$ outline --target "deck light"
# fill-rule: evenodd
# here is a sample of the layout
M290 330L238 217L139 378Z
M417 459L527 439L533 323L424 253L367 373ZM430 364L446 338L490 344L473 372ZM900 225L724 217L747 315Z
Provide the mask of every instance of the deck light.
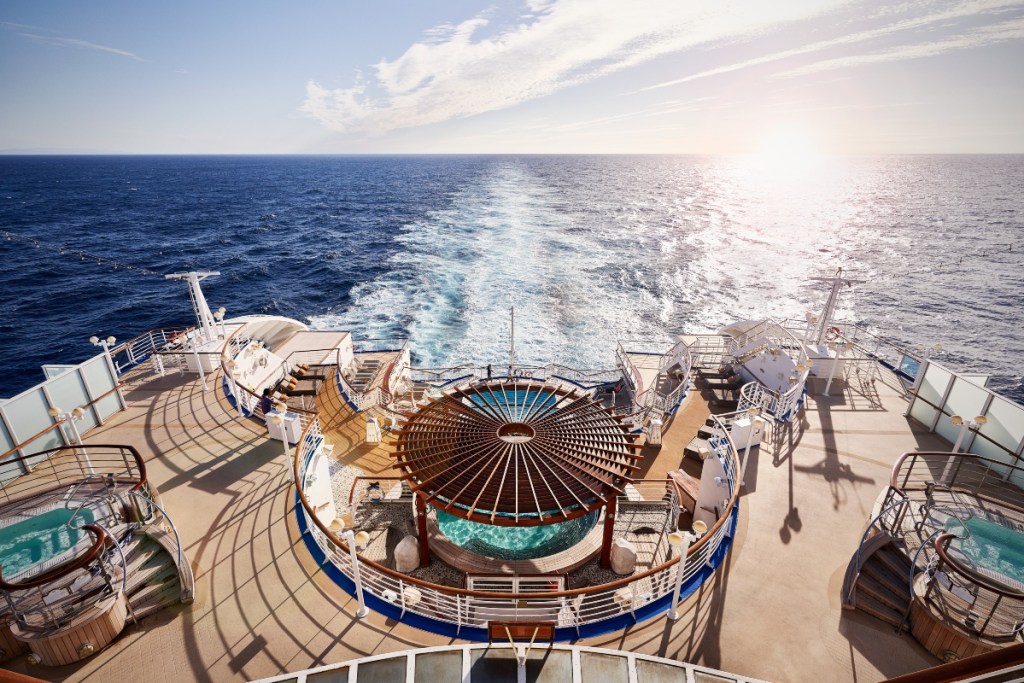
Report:
M81 643L77 649L78 653L81 657L87 657L91 655L95 652L95 646L89 642L85 642Z
M950 421L953 426L961 428L951 452L958 453L968 430L973 429L978 429L987 423L987 417L983 415L979 415L970 420L965 420L961 415L951 415ZM949 458L940 481L950 483L950 475L953 468L954 458Z
M667 616L670 620L675 621L679 619L681 615L678 610L682 583L685 572L688 552L691 545L705 534L708 526L703 522L698 520L693 523L693 531L675 531L668 534L669 543L679 551L679 561L677 565L675 587L672 597L671 606Z
M366 617L369 611L365 603L365 599L361 580L360 567L357 552L357 548L363 548L369 543L369 534L365 531L354 532L350 527L343 532L344 539L349 548L352 567L352 576L355 586L357 600L359 605L356 614L357 619Z

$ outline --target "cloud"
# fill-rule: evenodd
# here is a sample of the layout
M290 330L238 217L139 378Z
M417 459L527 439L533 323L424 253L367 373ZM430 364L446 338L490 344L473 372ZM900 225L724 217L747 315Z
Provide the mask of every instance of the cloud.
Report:
M125 57L141 62L148 61L131 52L74 38L66 38L50 36L45 36L37 34L21 32L20 35L47 44L63 47L68 47L98 51Z
M515 106L650 60L687 49L760 34L775 26L816 16L842 5L842 0L799 0L783 3L766 3L761 0L734 0L730 2L699 3L662 0L628 3L617 0L532 0L514 26L494 27L485 13L459 23L437 26L395 60L383 60L372 67L372 75L350 87L331 89L314 80L308 82L301 110L334 130L349 132L380 132L430 124Z
M836 69L857 67L888 62L923 58L938 55L950 51L976 48L1024 38L1024 17L973 30L963 34L945 39L917 44L905 45L865 54L847 56L820 61L783 72L775 75L780 78L802 76Z
M962 3L933 13L896 22L886 26L854 33L793 48L730 64L717 67L639 89L640 92L668 87L778 61L844 46L867 42L932 26L941 26L953 21L990 13L996 14L1022 5L1018 0L982 0ZM818 68L813 64L787 71L786 75L802 75L830 69L858 65L852 58L840 58L819 63L827 66ZM878 16L887 16L919 8L918 4L890 8ZM984 45L984 35L978 35L974 46ZM891 50L892 59L899 59L900 50ZM996 36L988 36L989 42L1001 42ZM911 58L912 49L907 49L905 58Z

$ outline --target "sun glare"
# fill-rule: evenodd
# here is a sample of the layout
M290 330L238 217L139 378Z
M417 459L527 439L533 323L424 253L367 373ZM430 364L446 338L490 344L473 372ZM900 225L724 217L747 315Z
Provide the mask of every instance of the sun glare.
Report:
M777 129L768 133L758 147L755 156L761 166L783 172L798 172L816 165L823 155L812 137L806 131L792 127Z

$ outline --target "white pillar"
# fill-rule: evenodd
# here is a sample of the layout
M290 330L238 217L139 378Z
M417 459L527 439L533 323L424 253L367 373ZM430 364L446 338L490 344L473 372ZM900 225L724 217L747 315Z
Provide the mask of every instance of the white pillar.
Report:
M356 614L356 618L363 618L367 616L369 610L366 606L361 579L360 568L357 552L357 546L361 547L366 545L369 539L368 535L365 531L361 531L357 534L351 529L347 529L344 533L346 542L349 547L351 560L353 569L353 578L355 586L357 600L359 605Z

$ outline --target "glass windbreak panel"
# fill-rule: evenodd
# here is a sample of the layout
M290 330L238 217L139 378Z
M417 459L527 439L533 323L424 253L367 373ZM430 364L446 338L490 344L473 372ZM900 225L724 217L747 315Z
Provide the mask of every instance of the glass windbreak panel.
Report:
M109 417L120 410L120 404L116 394L109 394L95 403L94 405L101 418L105 419Z
M2 409L13 432L13 436L20 441L26 440L53 425L54 421L48 413L50 407L41 389L38 387L4 403Z
M314 673L308 673L306 677L307 683L348 683L349 677L349 668L346 666L335 669Z
M476 650L471 653L470 683L495 683L496 681L517 680L518 668L514 652L509 649ZM572 680L572 662L571 653L564 651L531 651L526 666L526 680L531 683L561 683Z
M951 416L947 414L942 414L939 418L935 426L935 432L939 435L945 438L955 445L956 442L961 433L962 427L953 425L951 420ZM964 440L961 444L961 450L963 450L963 445L967 443L970 435L964 433Z
M25 473L21 464L14 459L20 456L16 453L10 456L2 462L0 462L0 482L5 483Z
M952 377L952 373L938 365L930 364L926 370L917 394L919 398L926 400L935 406L941 407L942 401Z
M626 657L586 652L580 652L582 681L603 681L607 683L624 683L629 680L628 671L628 661Z
M637 676L638 683L684 683L687 681L686 670L683 668L656 662L645 660L639 658L636 660Z
M415 666L415 683L462 683L462 666L463 656L461 650L452 652L435 652L416 655Z
M76 373L66 373L49 381L46 386L51 399L54 405L67 412L77 407L85 406L90 400L80 376Z
M93 400L114 388L114 381L111 375L105 356L101 355L86 362L81 365L81 370L89 387Z
M0 452L7 452L17 445L11 436L2 420L0 420Z
M961 416L966 420L970 420L981 413L991 393L987 390L961 377L956 377L946 401L944 412Z
M357 675L359 683L400 683L406 680L407 659L405 655L397 657L362 663L358 665Z
M987 423L982 427L979 432L1014 453L1024 437L1024 408L995 394L991 404L986 412Z
M910 416L917 420L926 427L931 428L932 425L938 412L936 409L924 402L915 400L910 411Z
M1017 458L1000 447L982 436L976 436L970 451L976 454L1007 465L1015 464ZM993 464L991 469L1005 479L1011 468Z
M57 428L46 433L34 440L26 444L23 448L24 454L28 456L50 449L64 445ZM31 466L45 459L45 455L40 457L29 458L27 463Z

